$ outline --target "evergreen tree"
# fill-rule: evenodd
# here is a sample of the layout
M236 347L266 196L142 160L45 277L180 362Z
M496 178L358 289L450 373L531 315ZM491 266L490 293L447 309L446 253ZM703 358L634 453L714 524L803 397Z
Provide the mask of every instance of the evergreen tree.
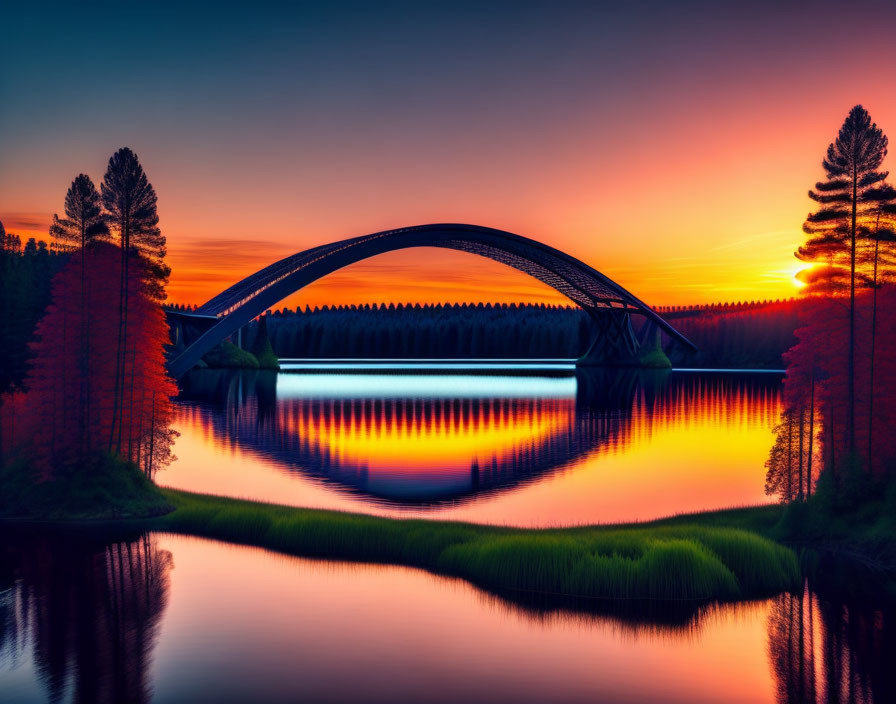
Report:
M70 261L53 280L51 304L38 324L31 347L34 353L26 381L26 412L20 420L19 442L44 476L51 478L86 467L85 458L101 457L107 450L106 439L114 426L126 439L121 457L140 466L150 477L170 455L172 406L169 399L178 392L165 371L164 348L169 336L163 309L150 297L142 283L142 258L132 262L137 274L130 278L128 347L138 350L128 381L133 384L124 407L113 410L115 350L103 344L92 347L86 368L80 369L81 336L87 329L97 340L113 339L118 325L115 272L120 258L118 250L109 243L99 243L87 250L88 304L83 306L75 292L82 286L80 262ZM88 406L83 403L83 371L95 402ZM90 325L81 324L81 318L90 318Z
M119 241L121 252L118 325L113 421L108 446L121 451L122 427L120 412L124 406L125 380L128 350L124 347L128 334L128 322L127 318L131 259L138 256L147 265L138 269L147 273L144 283L147 295L158 301L164 299L164 287L170 270L164 265L165 240L158 227L157 196L134 152L126 147L117 151L110 159L101 189L103 204L107 211L110 224ZM136 359L132 359L131 368L136 364Z
M874 227L867 229L866 238L872 242L870 249L872 300L871 332L870 341L870 374L868 396L868 424L867 455L870 467L872 453L875 418L874 412L875 390L875 370L878 316L878 290L885 280L891 277L896 263L896 254L893 250L893 243L896 239L896 190L888 184L884 183L866 192L865 199L874 218Z
M133 151L125 147L116 152L110 159L101 189L103 204L108 214L108 219L122 249L123 263L127 266L126 254L130 256L139 254L147 261L150 278L148 292L159 300L164 299L164 288L171 270L163 263L166 252L166 241L158 226L157 196L136 155Z
M847 286L849 298L848 398L847 433L850 452L855 450L855 297L858 240L871 213L865 195L883 182L887 174L878 170L887 152L887 138L871 119L869 114L860 104L850 111L835 141L829 147L822 163L827 179L816 184L815 190L809 190L809 197L820 205L818 210L809 214L803 228L809 239L797 252L798 259L813 263L825 263L826 267L810 283L811 292L835 293Z
M84 249L91 240L107 236L109 232L102 206L100 195L91 179L86 174L80 174L73 181L66 194L64 206L65 218L61 219L54 213L50 234L54 239L57 250L64 251L79 248Z
M80 267L80 279L78 290L71 292L78 298L82 309L86 309L88 297L87 282L87 250L90 243L108 237L109 231L99 193L91 179L86 174L80 174L73 181L66 194L64 205L65 218L61 219L55 214L49 231L57 251L77 251ZM87 436L89 429L84 419L89 418L93 390L89 382L89 361L92 354L93 340L89 315L80 315L79 322L82 327L78 338L80 347L78 354L78 375L80 379L81 391L78 403L82 406L77 416L82 423L80 430L80 452L83 459L89 440Z
M279 369L279 361L273 349L268 333L267 320L268 316L264 315L259 318L256 336L251 351L258 361L260 369Z

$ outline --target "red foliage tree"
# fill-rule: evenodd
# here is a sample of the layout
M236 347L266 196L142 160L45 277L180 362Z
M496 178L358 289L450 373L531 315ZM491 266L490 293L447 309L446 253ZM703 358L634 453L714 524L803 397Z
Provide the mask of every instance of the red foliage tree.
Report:
M106 451L113 428L122 430L121 456L141 467L150 476L170 458L172 399L177 388L166 374L164 349L169 340L164 313L148 288L148 264L139 256L133 257L128 278L127 309L129 324L123 346L122 404L115 401L118 323L120 299L119 274L120 248L108 243L96 243L84 253L85 265L83 279L81 261L72 261L54 278L51 304L37 328L33 363L26 380L25 408L15 433L20 447L30 454L43 478L49 479L82 466L86 458ZM80 351L89 348L86 365ZM84 400L82 389L88 389L89 401Z
M795 332L799 342L784 355L787 368L784 399L785 409L778 431L778 440L768 464L767 487L787 500L799 498L801 493L788 491L782 453L785 434L792 434L793 419L801 414L808 425L802 459L789 465L798 468L800 461L807 471L806 495L811 493L811 488L821 469L826 468L831 472L835 487L843 487L845 467L864 468L867 476L877 481L896 479L896 396L888 392L896 380L896 359L890 354L878 354L874 359L874 369L872 374L872 334L876 335L875 346L879 351L891 349L896 342L896 290L886 286L876 291L876 303L871 292L865 291L856 299L854 313L857 322L853 390L856 406L873 412L856 414L854 427L850 429L850 400L849 345L850 309L844 298L817 299L806 304L804 324ZM869 322L876 317L875 333Z

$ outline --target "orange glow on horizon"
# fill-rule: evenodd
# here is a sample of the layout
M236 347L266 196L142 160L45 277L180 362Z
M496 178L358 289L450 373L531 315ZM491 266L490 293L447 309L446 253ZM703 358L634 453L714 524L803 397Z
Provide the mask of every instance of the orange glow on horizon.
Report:
M444 249L418 248L383 254L336 271L282 300L273 308L372 303L544 303L550 305L574 305L569 299L545 284L521 272L476 255ZM807 265L795 261L792 254L801 239L798 231L791 233L771 233L728 243L692 254L658 261L633 258L634 253L594 259L569 251L653 306L718 302L791 298L802 286L794 274ZM188 238L179 242L169 235L168 263L173 268L167 292L171 303L199 305L252 273L301 250L273 240ZM49 239L38 214L17 214L6 227L23 238ZM755 244L783 238L772 248ZM539 239L521 226L513 231Z
M575 305L570 300L547 285L517 270L478 256L445 249L420 248L383 254L347 267L317 281L279 302L274 309L373 303L529 303L555 305ZM739 242L731 242L701 253L658 262L583 260L653 306L786 298L794 297L804 285L796 276L812 266L794 259L793 254L801 239L798 229L793 233L768 233ZM192 238L170 242L167 262L173 268L167 292L171 303L199 305L252 273L300 250L272 240L260 239L209 240ZM29 237L48 240L47 231L51 217L36 213L17 213L3 221L7 231L19 234L24 243ZM755 244L784 237L770 252ZM724 268L713 260L720 256L725 258ZM518 228L518 233L529 236L524 228Z
M574 305L569 299L542 282L504 265L471 254L441 249L420 248L384 254L352 265L319 280L281 301L275 308L368 303L543 303L551 305ZM601 266L599 262L587 262L651 305L673 305L792 297L800 286L793 276L797 269L792 256L793 246L780 247L778 268L756 275L763 265L761 258L752 258L739 250L728 268L720 269L709 263L707 255L663 263L648 272L646 266ZM254 246L248 243L237 243L231 257L220 253L220 259L206 261L191 247L183 254L174 249L168 257L173 271L168 292L170 301L199 305L229 286L265 266L295 252L269 243ZM250 251L241 257L240 247Z
M792 277L793 251L806 239L800 228L812 205L805 192L824 176L820 163L850 108L860 101L885 133L896 134L896 94L888 89L895 48L883 21L847 37L842 24L860 20L814 8L812 13L781 8L773 21L756 12L728 11L692 17L670 10L669 26L655 27L638 15L631 20L645 30L620 45L618 61L607 61L593 32L570 15L557 20L577 38L569 44L550 31L540 52L527 36L526 51L501 51L502 32L493 46L471 43L496 60L478 62L475 76L461 70L452 42L435 44L430 56L399 44L386 52L376 36L330 47L347 62L297 73L292 89L284 91L276 70L312 47L304 42L252 46L264 60L241 81L215 80L198 92L208 75L189 73L191 41L171 48L184 59L153 78L153 85L177 87L178 101L146 110L138 81L107 80L124 91L121 101L93 101L31 118L30 110L8 110L10 135L0 171L0 217L9 232L43 237L74 176L84 172L100 183L113 150L126 144L136 151L159 198L160 228L167 238L171 301L199 305L230 285L284 256L332 241L396 227L435 222L467 222L508 230L549 244L582 260L654 306L787 298L799 290ZM558 300L510 270L483 269L422 251L403 255L404 269L391 271L374 262L351 267L283 302L288 306L370 302ZM57 43L48 46L58 69L19 85L14 98L42 96L75 65ZM213 44L214 76L234 78L246 68L224 42ZM816 38L838 30L849 51L823 56L814 51ZM465 275L440 279L449 262ZM619 39L610 22L592 26ZM554 25L536 23L533 38ZM414 60L415 72L393 59ZM97 67L115 73L116 61ZM409 33L410 44L429 35ZM893 171L891 153L881 169ZM48 41L43 31L29 42Z

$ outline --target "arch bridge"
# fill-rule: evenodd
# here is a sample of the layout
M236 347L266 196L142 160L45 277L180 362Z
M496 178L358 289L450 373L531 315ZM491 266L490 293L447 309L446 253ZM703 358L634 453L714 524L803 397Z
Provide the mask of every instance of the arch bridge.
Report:
M306 250L271 264L230 287L191 313L169 312L169 320L174 330L175 353L169 363L169 372L175 378L181 377L218 344L283 299L311 283L339 269L380 254L415 247L440 247L479 255L515 268L549 285L588 312L595 324L593 340L585 354L577 361L581 366L637 365L645 349L657 349L662 332L673 342L695 350L694 345L647 305L607 277L581 261L559 250L532 239L501 230L469 224L430 224L385 231L339 241ZM642 316L645 320L637 335L632 324L632 315Z

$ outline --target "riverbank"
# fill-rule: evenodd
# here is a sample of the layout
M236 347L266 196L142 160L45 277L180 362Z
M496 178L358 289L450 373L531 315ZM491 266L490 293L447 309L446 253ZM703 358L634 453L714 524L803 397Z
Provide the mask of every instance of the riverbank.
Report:
M461 578L495 592L541 595L554 600L584 600L729 601L767 596L799 586L800 571L796 553L769 538L784 513L780 506L766 506L675 517L649 523L550 529L523 529L446 521L394 519L334 511L297 508L158 488L131 465L107 460L65 481L28 483L0 502L0 516L11 522L45 527L82 528L115 534L133 529L163 531L261 547L296 556L410 566ZM90 475L88 484L77 478Z
M143 530L177 533L264 548L295 556L409 566L464 579L491 592L542 602L586 604L605 601L700 603L759 598L798 588L803 577L820 581L843 594L857 593L855 581L877 585L871 592L885 592L896 598L893 519L888 512L873 511L870 518L839 516L807 525L807 506L768 505L676 516L649 522L550 529L525 529L422 519L396 519L326 510L306 509L158 488L135 470L121 474L119 466L98 465L89 486L68 482L64 491L50 483L38 484L29 492L8 492L0 503L0 522L51 530L86 530L110 537Z
M765 597L799 587L800 571L796 553L759 534L780 519L779 507L763 507L674 518L651 523L559 529L529 530L426 520L402 520L330 511L303 509L162 489L174 512L142 522L145 528L257 546L296 556L405 565L465 579L476 585L497 592L523 592L573 600L634 599L705 602Z

